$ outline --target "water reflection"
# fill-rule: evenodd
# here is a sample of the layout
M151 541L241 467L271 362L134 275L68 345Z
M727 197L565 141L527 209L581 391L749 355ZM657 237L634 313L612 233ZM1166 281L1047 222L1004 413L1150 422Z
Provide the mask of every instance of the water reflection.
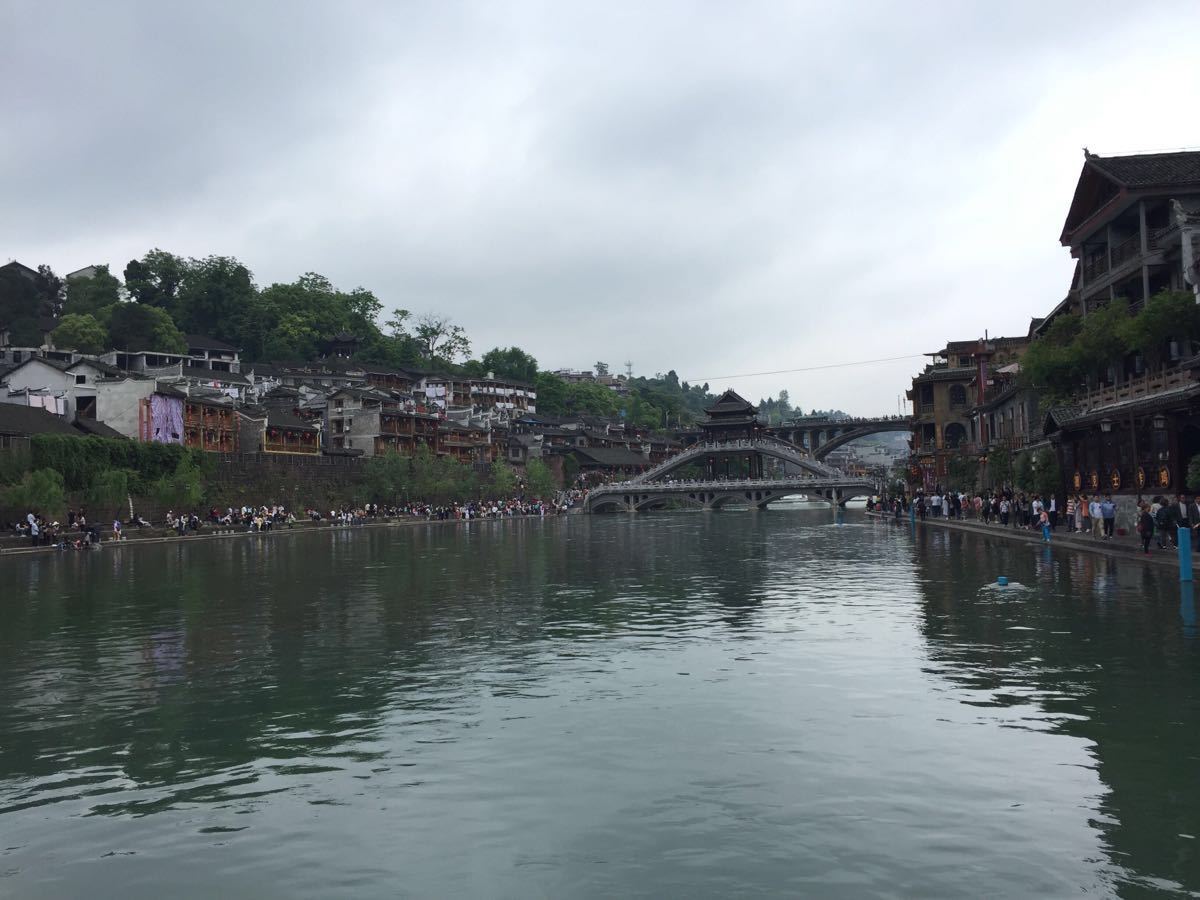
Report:
M169 545L0 563L0 576L15 586L0 644L0 817L6 838L2 869L20 896L71 896L93 884L95 863L130 896L211 895L215 886L259 872L258 894L385 895L401 876L415 895L747 894L1022 896L1200 886L1191 835L1200 835L1196 780L1187 776L1196 721L1195 599L1148 567L837 514L770 511L327 531L318 535ZM991 589L1001 573L1025 590Z
M925 609L923 631L930 645L931 671L953 686L962 705L983 710L984 721L1002 721L1005 728L1040 730L1084 740L1088 758L1102 786L1090 815L1120 892L1131 897L1144 889L1177 890L1200 884L1200 856L1196 851L1200 783L1188 774L1198 726L1194 602L1190 587L1181 593L1170 572L1096 556L994 544L957 532L918 537L926 552L918 555ZM1034 594L982 593L972 587L992 583L998 573L1039 588ZM952 576L940 568L946 558L959 561Z

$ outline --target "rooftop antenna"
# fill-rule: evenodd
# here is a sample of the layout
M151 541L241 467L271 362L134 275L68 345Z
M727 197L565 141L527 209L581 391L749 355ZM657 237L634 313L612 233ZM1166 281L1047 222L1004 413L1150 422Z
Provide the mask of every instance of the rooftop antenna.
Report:
M627 378L632 378L632 370L633 362L628 360L624 363L626 370Z

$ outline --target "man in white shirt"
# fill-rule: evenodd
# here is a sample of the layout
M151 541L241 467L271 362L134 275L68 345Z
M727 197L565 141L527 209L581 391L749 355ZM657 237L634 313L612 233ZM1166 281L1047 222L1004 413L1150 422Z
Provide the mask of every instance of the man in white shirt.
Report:
M1103 519L1100 501L1094 496L1089 503L1089 513L1091 520L1093 537L1099 538L1103 536Z

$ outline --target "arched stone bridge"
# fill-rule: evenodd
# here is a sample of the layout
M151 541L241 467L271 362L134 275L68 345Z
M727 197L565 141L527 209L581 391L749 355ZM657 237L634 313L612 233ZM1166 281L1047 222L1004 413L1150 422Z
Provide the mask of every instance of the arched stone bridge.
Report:
M800 493L839 505L856 496L869 496L877 487L869 480L841 476L824 478L804 477L765 480L678 482L625 482L597 487L588 494L584 507L587 512L621 511L630 512L661 508L671 503L703 509L717 509L728 504L752 506L761 509L784 497Z
M837 469L815 460L803 450L774 437L764 437L758 439L700 443L689 446L681 452L648 470L632 478L629 483L643 483L660 481L666 475L687 465L712 456L738 456L754 454L775 458L799 468L817 477L838 477L843 474Z
M910 432L912 420L906 416L887 416L889 417L857 418L838 420L822 417L806 417L786 424L770 427L769 432L783 440L797 446L806 448L815 460L822 460L831 452L853 441L876 434L890 432Z

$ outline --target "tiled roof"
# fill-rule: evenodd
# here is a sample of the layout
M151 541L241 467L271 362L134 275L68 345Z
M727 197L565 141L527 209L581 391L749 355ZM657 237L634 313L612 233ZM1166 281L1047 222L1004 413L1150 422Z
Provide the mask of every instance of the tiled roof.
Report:
M75 428L62 417L40 408L25 406L12 403L0 403L0 434L13 435L57 434L82 436L82 432Z
M108 425L102 422L84 417L77 417L74 423L75 427L87 434L105 438L116 439L127 439L127 437Z
M647 457L623 448L590 448L573 448L572 452L587 460L605 467L644 467L650 465Z
M1196 184L1200 184L1200 151L1183 151L1171 153L1156 153L1109 157L1089 156L1087 162L1118 183L1128 188L1139 188Z
M286 429L316 432L318 428L311 423L304 420L287 411L271 410L268 413L268 427L277 427Z
M246 376L236 373L214 370L201 366L184 365L180 368L183 376L202 381L216 381L229 384L249 385L250 381Z
M186 336L186 340L189 350L195 349L204 350L213 350L225 352L239 352L238 348L208 336L190 334Z
M705 413L723 413L747 411L757 411L755 407L744 398L732 390L726 390L713 405L705 409Z
M117 368L97 359L84 357L71 364L66 367L67 371L81 365L87 365L101 372L102 374L110 376L121 376L125 374L122 370Z

